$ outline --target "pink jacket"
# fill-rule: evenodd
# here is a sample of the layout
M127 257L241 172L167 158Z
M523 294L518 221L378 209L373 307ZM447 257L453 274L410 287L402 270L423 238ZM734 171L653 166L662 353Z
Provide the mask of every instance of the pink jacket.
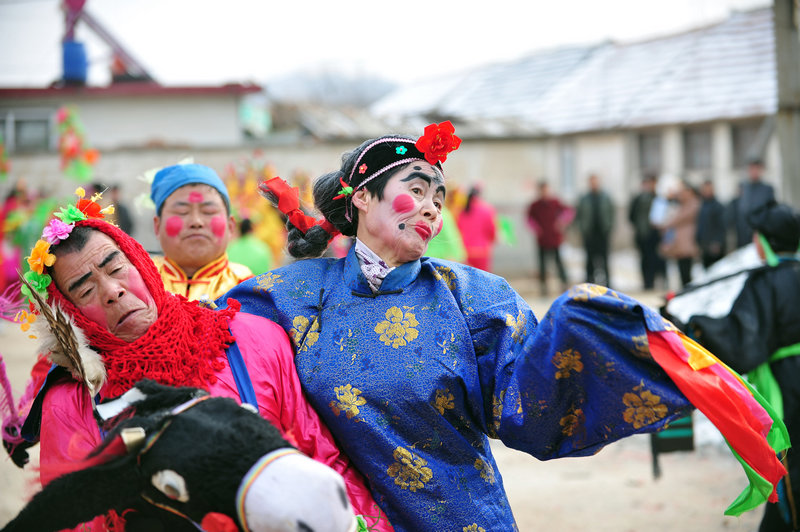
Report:
M260 414L275 425L286 439L306 455L329 466L343 476L355 513L366 516L377 514L377 507L362 476L339 450L332 436L305 398L294 365L294 354L286 333L276 324L262 317L238 312L231 322L231 329L248 370L256 394ZM88 394L83 386L72 380L62 380L51 387L44 398L40 438L41 481L43 486L55 478L60 465L82 459L101 442L100 432L94 419ZM218 381L209 387L212 395L229 397L241 402L233 374L226 361L225 368L217 373ZM393 530L383 519L374 530ZM92 530L103 530L102 525ZM102 521L95 518L94 524Z

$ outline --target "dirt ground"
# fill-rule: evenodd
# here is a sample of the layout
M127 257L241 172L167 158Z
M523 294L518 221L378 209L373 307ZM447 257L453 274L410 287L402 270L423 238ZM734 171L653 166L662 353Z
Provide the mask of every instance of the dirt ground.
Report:
M657 481L653 478L648 435L636 436L611 445L593 457L540 462L524 454L497 444L493 447L520 531L603 532L675 531L680 532L751 532L757 530L761 509L737 518L723 516L724 510L747 485L745 475L716 432L703 418L695 416L695 451L660 455L662 475ZM35 489L35 453L32 463L22 472L3 453L0 457L0 527L8 522L19 510ZM13 324L0 321L0 352L6 364L17 398L21 394L31 362L35 341L29 339ZM551 301L533 294L530 283L523 281L514 285L530 302L539 318L543 315ZM630 294L646 303L657 305L659 300L654 294Z

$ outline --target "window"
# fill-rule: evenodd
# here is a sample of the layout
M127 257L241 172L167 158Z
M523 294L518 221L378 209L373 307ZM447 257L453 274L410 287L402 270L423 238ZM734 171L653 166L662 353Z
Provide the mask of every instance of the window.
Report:
M760 122L745 122L732 124L731 130L732 134L732 155L734 168L742 168L746 167L749 160L754 154L759 152L760 146L756 145L759 141L759 131L761 126Z
M0 129L7 152L32 151L42 151L54 149L56 144L56 135L52 120L55 111L48 109L17 109L13 110L0 110Z
M707 170L711 169L712 163L712 140L711 129L708 127L686 128L683 133L684 155L684 168L687 170Z
M662 167L661 132L640 132L638 139L638 153L640 170L643 175L649 173L660 174Z
M17 120L14 124L14 146L16 151L48 150L49 145L49 122L46 120Z
M563 196L569 200L577 197L575 159L575 149L574 142L570 139L562 139L559 148L560 170L561 184L560 191Z

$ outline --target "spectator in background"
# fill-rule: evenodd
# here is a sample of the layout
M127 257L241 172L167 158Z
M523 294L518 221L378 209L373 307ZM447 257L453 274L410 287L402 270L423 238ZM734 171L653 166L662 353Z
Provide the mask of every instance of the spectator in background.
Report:
M752 242L753 230L748 221L748 214L774 200L774 190L772 186L762 181L764 168L763 161L757 158L750 161L747 168L748 179L741 183L738 196L730 203L731 220L734 225L736 237L736 247L740 248Z
M242 281L252 277L252 272L246 266L228 261L226 250L236 224L230 213L230 199L224 183L211 168L197 164L180 164L163 168L155 175L151 188L151 197L156 207L154 229L164 253L164 257L153 257L166 289L191 300L214 299Z
M239 223L239 236L232 240L227 249L228 259L236 263L242 264L248 267L254 275L258 275L272 269L272 254L268 245L253 234L253 224L250 219L246 218Z
M702 202L697 219L696 241L700 249L701 259L704 268L708 269L712 264L723 257L726 253L726 240L725 207L716 199L713 184L710 180L705 180L701 186L700 191Z
M588 181L589 191L580 198L577 209L575 219L581 234L586 256L586 282L602 284L610 287L610 274L608 260L611 230L614 224L614 205L609 195L600 187L600 178L595 174L591 174Z
M473 186L468 195L466 203L462 211L458 214L457 225L462 237L466 251L466 261L468 265L487 271L492 272L492 247L497 237L497 228L494 208L480 197L480 187Z
M665 236L660 245L660 253L664 258L676 260L678 266L681 282L684 287L691 282L691 269L694 261L698 254L698 247L695 239L697 230L697 219L700 208L700 201L693 187L683 180L670 199L675 200L676 208L672 210L666 221L660 227Z
M442 217L442 229L439 234L433 237L428 246L427 252L427 256L439 258L456 262L464 262L466 259L466 251L462 237L456 222L455 218L447 205L443 205L441 213Z
M645 291L654 289L656 277L660 275L665 278L665 264L657 249L661 239L660 232L651 219L652 206L657 197L656 190L657 177L653 174L648 174L642 179L640 191L629 203L628 218L633 227L635 243L640 256L640 267Z
M133 235L133 233L135 226L129 210L120 197L120 188L117 184L110 186L110 202L114 207L115 211L113 216L113 220L119 228L129 235Z
M568 282L566 272L560 254L560 247L564 239L564 230L571 222L575 215L575 210L564 204L556 197L551 195L549 184L543 180L538 184L539 194L537 199L529 205L527 212L527 223L536 236L538 251L539 272L542 296L547 295L547 271L546 264L549 257L554 261L561 284L562 291L567 289Z

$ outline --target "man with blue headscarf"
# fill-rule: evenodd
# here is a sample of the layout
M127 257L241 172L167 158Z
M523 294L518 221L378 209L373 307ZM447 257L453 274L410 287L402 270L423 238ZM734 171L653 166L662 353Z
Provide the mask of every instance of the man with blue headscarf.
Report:
M235 222L230 211L230 201L226 186L212 168L197 164L181 164L163 168L156 174L151 187L151 198L155 204L154 228L165 256L154 258L165 287L170 292L184 296L191 300L204 299L213 300L242 281L252 277L252 273L246 266L228 261L226 249L235 227Z

